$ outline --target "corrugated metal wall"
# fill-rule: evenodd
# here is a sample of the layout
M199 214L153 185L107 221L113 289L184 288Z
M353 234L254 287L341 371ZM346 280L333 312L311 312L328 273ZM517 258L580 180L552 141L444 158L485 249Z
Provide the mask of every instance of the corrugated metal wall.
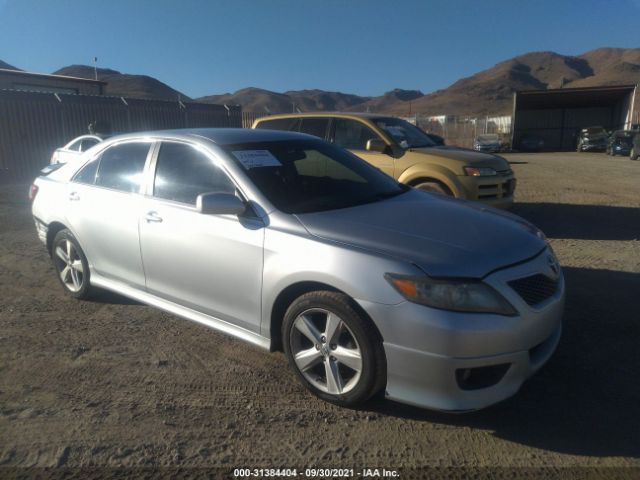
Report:
M0 182L26 181L34 177L40 169L49 163L53 151L77 136L88 133L88 125L92 122L108 125L113 132L130 132L174 128L215 127L243 127L243 119L240 107L226 107L221 105L190 103L111 97L54 94L5 90L0 90Z

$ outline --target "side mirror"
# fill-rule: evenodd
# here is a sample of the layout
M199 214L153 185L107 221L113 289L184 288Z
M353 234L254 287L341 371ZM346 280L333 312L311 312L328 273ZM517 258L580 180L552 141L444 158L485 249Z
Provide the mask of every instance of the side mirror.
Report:
M220 215L224 214L235 215L239 215L245 212L246 207L243 201L234 194L224 193L204 193L197 196L196 207L199 213L211 215L212 214L216 214Z
M388 147L386 143L382 139L378 138L372 138L367 141L366 146L366 151L373 151L383 153L388 153Z

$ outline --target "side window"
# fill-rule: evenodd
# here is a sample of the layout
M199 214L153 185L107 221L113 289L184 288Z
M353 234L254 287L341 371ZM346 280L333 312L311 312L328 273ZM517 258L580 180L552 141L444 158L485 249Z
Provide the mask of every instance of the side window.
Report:
M343 119L336 119L335 124L334 142L336 145L346 149L357 150L365 150L367 141L370 139L380 138L374 131L364 124L355 120Z
M161 198L195 205L198 194L212 192L235 193L235 186L223 171L213 163L211 159L201 152L190 146L185 144L167 142L162 144L158 156L154 184L154 196Z
M259 123L256 127L256 129L283 130L281 131L298 131L299 122L299 118L283 118L285 119L264 120Z
M99 163L99 159L94 159L85 165L75 176L73 180L75 182L92 185L94 184L97 171Z
M79 140L74 142L67 147L66 146L67 150L76 151L82 151L80 149L82 141L83 140Z
M318 137L325 140L327 128L329 123L329 118L302 118L300 132Z
M88 138L82 140L81 143L79 151L84 152L98 143L100 143L95 139Z
M147 156L150 147L150 143L137 142L133 142L113 146L109 148L101 154L99 164L96 180L96 185L125 192L138 192L142 181L143 171Z

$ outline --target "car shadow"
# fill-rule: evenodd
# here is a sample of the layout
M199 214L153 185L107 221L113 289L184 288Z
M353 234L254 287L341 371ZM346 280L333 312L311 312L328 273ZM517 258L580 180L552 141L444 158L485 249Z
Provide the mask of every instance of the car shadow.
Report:
M111 291L102 289L97 289L96 287L95 291L89 299L89 301L99 303L111 304L118 305L144 305L137 301L127 297Z
M640 359L639 350L640 328L637 298L640 291L640 274L605 270L566 268L567 300L563 326L563 336L555 354L543 369L527 381L514 397L484 410L465 414L450 414L425 410L388 401L376 400L367 408L380 414L450 425L492 430L496 437L534 447L561 453L596 457L615 456L640 457Z
M516 203L510 211L530 221L542 230L550 238L580 239L593 240L631 240L640 239L640 208L596 205L537 203Z

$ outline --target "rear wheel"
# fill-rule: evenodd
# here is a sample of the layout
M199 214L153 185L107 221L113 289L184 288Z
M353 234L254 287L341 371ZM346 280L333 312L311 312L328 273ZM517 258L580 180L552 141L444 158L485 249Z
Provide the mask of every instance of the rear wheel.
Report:
M382 343L370 322L358 312L352 300L344 294L328 291L319 291L305 294L295 300L286 312L283 325L283 343L285 353L291 366L305 387L321 399L343 406L352 406L365 401L382 389L386 381L386 364Z
M81 299L88 298L92 292L89 281L90 276L88 263L84 254L79 244L71 232L66 228L57 233L52 244L52 260L60 281L66 292L76 298Z

